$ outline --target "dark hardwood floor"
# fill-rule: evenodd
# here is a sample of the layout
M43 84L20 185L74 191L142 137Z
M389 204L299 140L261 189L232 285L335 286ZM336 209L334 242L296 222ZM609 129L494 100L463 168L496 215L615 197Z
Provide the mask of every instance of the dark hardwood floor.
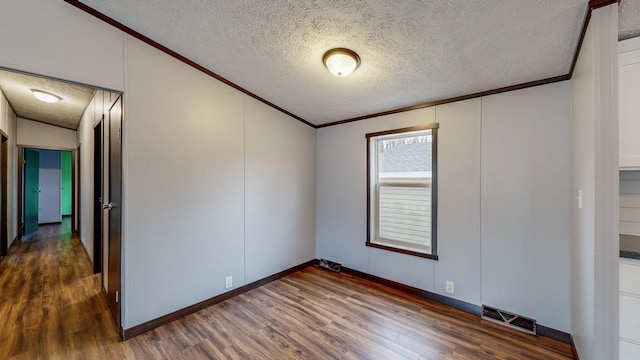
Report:
M120 342L100 289L99 275L93 275L89 260L77 238L72 236L64 225L45 225L34 238L13 245L0 271L0 359L377 359L572 359L570 346L545 338L537 338L481 321L479 317L344 274L336 274L314 266L263 286L127 341Z

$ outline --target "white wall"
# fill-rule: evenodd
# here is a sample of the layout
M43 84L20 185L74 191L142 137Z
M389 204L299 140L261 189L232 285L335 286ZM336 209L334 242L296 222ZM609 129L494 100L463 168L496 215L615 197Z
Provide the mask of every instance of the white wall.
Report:
M571 299L571 331L580 359L618 359L618 269L619 250L618 231L619 212L618 196L619 192L618 165L617 72L617 22L618 6L616 4L593 11L571 82L572 162L572 188ZM582 191L582 209L578 205L578 194Z
M620 171L620 226L620 234L640 236L640 171Z
M43 150L39 150L39 189L38 224L46 223L61 222L60 206L61 198L60 194L61 188L61 159L59 151Z
M233 276L234 288L315 258L314 219L314 130L272 109L172 58L132 38L127 38L127 70L124 106L124 251L123 328L128 328L225 292L224 282L225 276Z
M77 135L75 130L68 129L21 118L17 118L17 144L24 147L30 147L56 149L61 149L72 150L76 148L77 139Z
M7 186L9 190L8 195L7 221L8 241L9 247L17 235L18 224L17 213L17 195L14 189L17 181L17 167L16 126L16 115L4 96L0 90L0 128L8 137L8 161L7 168L9 173Z
M345 266L478 305L485 303L535 318L543 325L569 332L569 222L569 84L564 82L507 93L320 129L317 133L317 256L340 262ZM439 260L435 261L366 247L366 158L365 133L429 123L440 122L438 160L439 212L438 242ZM455 281L456 294L452 296L445 292L445 280Z
M0 43L2 47L0 54L0 66L115 90L124 89L123 66L123 35L120 31L60 0L3 0L0 15Z

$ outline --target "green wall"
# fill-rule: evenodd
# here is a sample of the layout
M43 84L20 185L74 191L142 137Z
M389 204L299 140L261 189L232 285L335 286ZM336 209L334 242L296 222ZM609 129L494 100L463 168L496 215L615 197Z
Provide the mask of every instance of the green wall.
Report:
M62 179L61 184L62 188L61 193L61 215L71 215L72 211L72 155L71 151L61 151L61 175Z

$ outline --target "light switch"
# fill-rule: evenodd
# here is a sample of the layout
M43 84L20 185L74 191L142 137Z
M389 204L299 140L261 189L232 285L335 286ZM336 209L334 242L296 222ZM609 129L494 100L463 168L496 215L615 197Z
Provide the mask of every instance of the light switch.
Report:
M583 208L583 196L581 188L578 192L577 201L578 199L578 208L581 209Z

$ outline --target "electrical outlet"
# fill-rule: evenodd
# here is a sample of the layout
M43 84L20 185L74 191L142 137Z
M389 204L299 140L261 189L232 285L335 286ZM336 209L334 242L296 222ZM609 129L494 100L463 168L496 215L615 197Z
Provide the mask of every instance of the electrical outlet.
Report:
M454 282L450 281L446 281L446 291L447 293L454 294Z
M227 289L232 287L233 285L232 280L232 276L229 276L225 278L225 288Z

